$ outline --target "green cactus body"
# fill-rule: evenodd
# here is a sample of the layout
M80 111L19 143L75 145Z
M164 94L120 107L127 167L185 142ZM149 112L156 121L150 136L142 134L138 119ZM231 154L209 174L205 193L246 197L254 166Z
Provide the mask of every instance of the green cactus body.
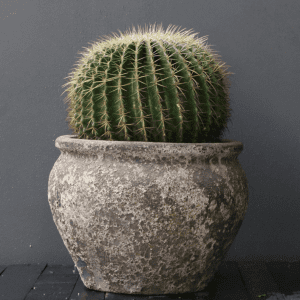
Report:
M69 82L63 86L70 85L67 89L68 115L69 126L79 138L122 141L168 142L180 143L219 142L230 116L229 99L229 82L227 76L226 69L216 54L212 53L208 46L204 44L205 38L195 39L193 34L186 32L176 32L168 28L166 32L154 26L151 30L140 30L131 32L93 44L83 55L76 69L71 73Z

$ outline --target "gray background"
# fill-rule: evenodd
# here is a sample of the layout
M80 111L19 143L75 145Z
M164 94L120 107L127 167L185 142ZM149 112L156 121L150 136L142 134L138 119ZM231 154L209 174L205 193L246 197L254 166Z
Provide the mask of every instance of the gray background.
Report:
M208 44L222 56L222 60L232 67L227 70L236 74L230 76L232 118L223 137L244 142L244 148L239 160L248 177L250 194L249 205L244 222L225 260L256 259L293 261L300 259L300 205L299 192L300 158L299 154L300 138L299 98L300 92L300 20L300 0L283 1L267 0L162 0L156 1L128 0L90 1L86 0L16 1L0 0L0 197L0 264L46 263L55 264L73 264L53 221L47 197L48 178L51 170L60 153L53 143L59 135L73 134L65 121L67 114L62 85L66 82L66 77L80 57L78 53L102 36L140 26L162 23L165 30L170 24L199 32L198 37L208 35Z

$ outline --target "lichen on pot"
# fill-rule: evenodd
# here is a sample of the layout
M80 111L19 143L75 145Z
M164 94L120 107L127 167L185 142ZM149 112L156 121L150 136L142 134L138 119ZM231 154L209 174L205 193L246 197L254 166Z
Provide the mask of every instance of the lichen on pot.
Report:
M101 291L130 294L160 294L196 292L204 289L225 257L242 223L248 204L248 186L246 177L237 158L243 148L243 143L224 139L221 143L198 143L194 144L88 140L79 139L75 136L59 136L54 144L62 152L50 173L48 188L48 198L54 221L66 247L79 271L82 280L86 287Z

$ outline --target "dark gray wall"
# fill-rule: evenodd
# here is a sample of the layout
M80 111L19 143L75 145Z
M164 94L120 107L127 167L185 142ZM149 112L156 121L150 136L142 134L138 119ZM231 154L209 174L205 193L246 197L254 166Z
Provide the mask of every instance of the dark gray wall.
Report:
M239 160L248 177L250 192L249 207L242 227L227 256L227 260L250 259L261 258L267 260L300 260L300 205L299 192L300 158L299 154L300 138L299 100L300 90L300 21L300 0L283 1L277 0L181 0L127 0L91 1L87 0L15 1L3 0L0 4L0 194L0 264L42 263L61 264L73 263L54 224L48 202L47 191L49 173L60 153L53 143L59 135L71 134L66 121L67 114L62 85L66 82L65 78L81 55L77 53L102 36L136 27L151 23L163 24L164 30L171 24L199 32L198 37L208 35L208 41L230 67L228 71L235 73L231 78L231 96L232 120L224 137L244 142L244 149Z

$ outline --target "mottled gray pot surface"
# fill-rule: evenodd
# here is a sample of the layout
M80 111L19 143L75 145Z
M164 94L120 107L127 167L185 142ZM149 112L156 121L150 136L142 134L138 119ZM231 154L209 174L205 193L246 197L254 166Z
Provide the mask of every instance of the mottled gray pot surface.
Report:
M54 144L61 152L50 173L48 185L48 198L54 221L66 247L79 271L82 281L87 288L107 292L133 294L160 294L194 292L203 290L212 278L225 257L243 221L248 205L248 183L244 172L237 158L243 149L243 143L226 139L221 143L166 143L111 141L79 139L75 136L65 135L57 138Z

